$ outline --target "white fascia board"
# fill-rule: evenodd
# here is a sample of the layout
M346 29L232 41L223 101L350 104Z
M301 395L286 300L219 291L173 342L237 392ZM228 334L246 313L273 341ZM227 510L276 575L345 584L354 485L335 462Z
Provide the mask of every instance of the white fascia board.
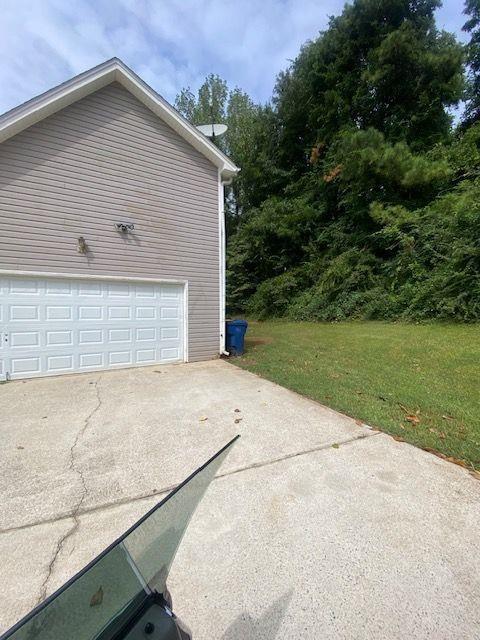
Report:
M117 81L189 143L218 167L224 180L232 177L240 170L212 142L201 133L167 102L118 59L114 58L58 86L12 110L0 117L0 143L15 135L19 132L113 82Z

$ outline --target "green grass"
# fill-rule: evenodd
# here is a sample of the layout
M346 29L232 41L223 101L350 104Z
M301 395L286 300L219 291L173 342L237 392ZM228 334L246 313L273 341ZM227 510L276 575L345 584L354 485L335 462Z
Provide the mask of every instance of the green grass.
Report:
M242 367L422 448L433 450L462 462L471 469L480 470L480 326L447 324L393 324L378 322L308 323L280 321L250 322L247 336L245 356L231 360Z

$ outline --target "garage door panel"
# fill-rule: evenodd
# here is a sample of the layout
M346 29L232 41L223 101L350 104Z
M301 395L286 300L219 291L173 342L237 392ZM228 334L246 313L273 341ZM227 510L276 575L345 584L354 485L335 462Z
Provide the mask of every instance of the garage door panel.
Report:
M45 293L48 296L65 296L72 297L73 293L73 283L67 280L51 280L47 281L46 280Z
M85 306L81 305L77 309L73 308L72 311L77 310L77 314L76 315L79 321L88 321L88 322L93 320L98 321L103 321L105 316L103 307L99 305L91 305Z
M46 304L43 310L44 319L50 321L57 321L61 322L73 320L73 307L69 305L58 305Z
M135 285L134 290L134 294L136 298L141 299L146 299L150 300L155 298L158 294L154 285Z
M177 348L164 348L160 349L160 356L163 361L175 361L179 359L179 352Z
M90 353L83 353L79 355L79 369L89 369L98 368L102 369L105 368L105 354L100 352L94 352Z
M127 298L131 296L131 288L129 284L123 283L106 283L106 289L107 297L113 298L117 298L119 297L123 298Z
M132 364L132 354L130 350L124 350L122 351L113 351L108 353L109 363L111 365L123 365Z
M45 330L44 334L45 336L45 343L44 343L46 347L54 348L70 346L74 346L74 334L73 330L67 330L63 329L59 329Z
M0 376L5 377L7 373L13 378L49 375L114 367L142 365L183 360L184 350L183 337L183 286L146 283L125 283L114 281L86 281L70 279L48 278L0 278L0 333Z
M104 332L102 329L98 329L83 329L75 331L75 335L77 336L76 344L80 347L88 346L93 344L96 345L103 345L105 342L104 336Z
M90 298L95 298L104 297L104 292L103 288L102 283L94 283L89 281L87 282L80 282L78 285L78 294L79 298L85 297Z
M17 331L11 331L9 336L10 348L13 349L35 347L40 347L40 331L23 331L19 330Z
M40 320L40 310L38 305L26 304L10 304L8 307L8 317L11 322L21 322L36 321Z
M74 360L74 356L71 354L62 354L56 355L52 354L46 356L46 370L51 373L56 373L64 371L75 371Z
M162 327L160 330L160 339L164 341L173 339L174 340L178 340L179 338L179 332L178 327Z
M20 356L15 356L15 355L10 358L10 364L9 369L11 373L12 377L23 374L24 375L33 375L41 373L41 361L40 357Z
M152 341L157 342L157 329L154 327L150 327L146 326L144 327L137 327L135 330L135 338L137 342Z
M162 358L157 356L157 351L154 347L150 349L139 349L135 351L135 362L139 364L153 364Z
M14 296L33 295L40 295L41 289L41 284L38 280L32 279L26 279L20 278L18 279L13 279L9 281L9 290L10 294Z
M132 343L132 333L131 329L125 328L113 328L108 330L108 335L107 339L109 343L126 343L124 342Z

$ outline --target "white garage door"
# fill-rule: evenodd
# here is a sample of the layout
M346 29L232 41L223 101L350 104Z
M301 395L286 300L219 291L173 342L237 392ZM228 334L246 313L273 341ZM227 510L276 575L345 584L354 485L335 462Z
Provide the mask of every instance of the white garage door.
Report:
M19 378L180 361L184 360L184 286L179 284L76 279L0 277L0 378Z

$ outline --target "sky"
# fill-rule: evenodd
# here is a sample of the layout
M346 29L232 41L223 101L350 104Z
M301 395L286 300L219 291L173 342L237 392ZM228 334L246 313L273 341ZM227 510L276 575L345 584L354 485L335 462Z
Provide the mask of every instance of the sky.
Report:
M340 13L344 4L342 0L198 0L0 0L0 114L58 84L114 56L119 57L159 93L172 103L181 88L189 86L196 91L208 73L218 73L231 87L239 86L256 101L265 102L270 98L277 74L296 56L302 43L313 38L327 26L328 16ZM444 6L438 11L437 20L439 27L456 33L461 41L467 38L460 28L465 21L461 0L444 0Z

